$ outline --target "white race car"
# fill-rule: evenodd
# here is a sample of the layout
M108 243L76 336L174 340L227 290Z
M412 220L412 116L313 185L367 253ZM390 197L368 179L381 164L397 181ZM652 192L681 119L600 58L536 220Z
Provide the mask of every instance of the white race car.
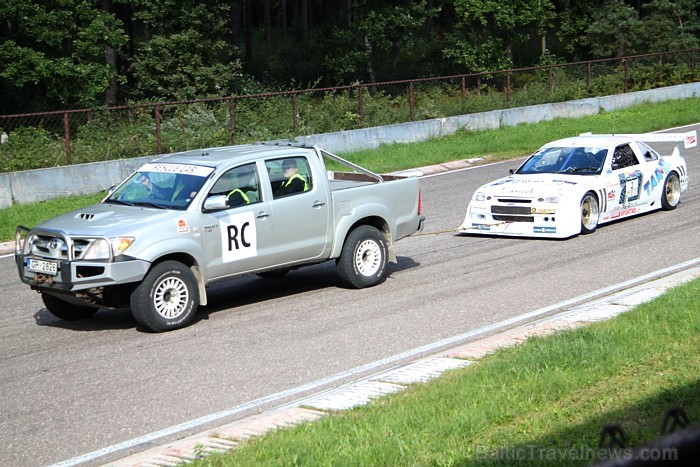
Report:
M663 156L646 144L652 142L683 142L686 149L697 145L697 131L687 133L595 135L589 133L548 143L538 150L508 176L482 186L475 192L469 204L464 221L457 233L558 238L566 238L582 233L592 233L601 224L658 209L672 210L679 204L681 195L688 185L686 164L677 145L670 156Z

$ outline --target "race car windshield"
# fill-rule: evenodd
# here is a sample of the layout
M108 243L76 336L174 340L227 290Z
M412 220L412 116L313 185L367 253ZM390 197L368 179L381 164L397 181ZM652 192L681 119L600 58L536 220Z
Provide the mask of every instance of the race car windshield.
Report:
M121 185L102 202L107 203L113 203L129 205L146 206L155 208L181 210L186 209L209 177L189 174L146 171L142 168Z
M567 174L590 175L597 175L601 173L607 150L606 148L583 147L547 147L541 149L535 153L521 165L515 173L518 174Z

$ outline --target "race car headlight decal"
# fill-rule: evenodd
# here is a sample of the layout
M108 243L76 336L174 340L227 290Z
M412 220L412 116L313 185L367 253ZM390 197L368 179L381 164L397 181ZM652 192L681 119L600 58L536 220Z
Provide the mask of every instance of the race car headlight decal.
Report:
M559 202L559 198L557 197L548 197L544 199L545 203L557 203Z

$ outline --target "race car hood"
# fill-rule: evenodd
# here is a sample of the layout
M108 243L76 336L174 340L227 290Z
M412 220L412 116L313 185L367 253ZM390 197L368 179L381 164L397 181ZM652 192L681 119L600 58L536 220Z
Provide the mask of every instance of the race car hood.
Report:
M113 204L97 203L50 219L38 225L37 228L43 228L60 230L72 235L85 236L115 236L132 234L144 228L152 229L159 224L173 219L173 211L142 206L125 206Z
M533 175L518 175L516 174L493 181L480 187L476 192L498 197L503 196L526 197L536 196L540 197L557 196L562 196L573 189L572 188L580 183L580 175L541 174Z

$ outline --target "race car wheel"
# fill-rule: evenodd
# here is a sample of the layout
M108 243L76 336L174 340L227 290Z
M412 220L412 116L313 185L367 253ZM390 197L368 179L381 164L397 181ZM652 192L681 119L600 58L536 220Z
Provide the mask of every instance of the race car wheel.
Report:
M665 181L661 199L662 210L674 210L680 201L681 192L680 181L679 177L675 172L671 172Z
M581 234L589 234L594 232L597 227L599 219L599 208L597 199L594 194L589 192L583 198L580 205L581 219Z
M386 270L388 246L385 236L376 228L368 225L361 225L351 232L346 239L341 254L336 263L337 272L342 282L349 287L362 288L375 285L383 280Z
M178 261L165 261L154 266L145 277L141 283L132 293L130 301L132 313L137 322L154 332L162 332L181 328L187 326L193 319L199 303L197 282L193 274L188 267Z
M68 321L74 321L84 319L91 316L97 312L98 308L94 307L75 305L67 302L53 295L45 293L41 293L42 300L45 306L50 313L59 318Z

